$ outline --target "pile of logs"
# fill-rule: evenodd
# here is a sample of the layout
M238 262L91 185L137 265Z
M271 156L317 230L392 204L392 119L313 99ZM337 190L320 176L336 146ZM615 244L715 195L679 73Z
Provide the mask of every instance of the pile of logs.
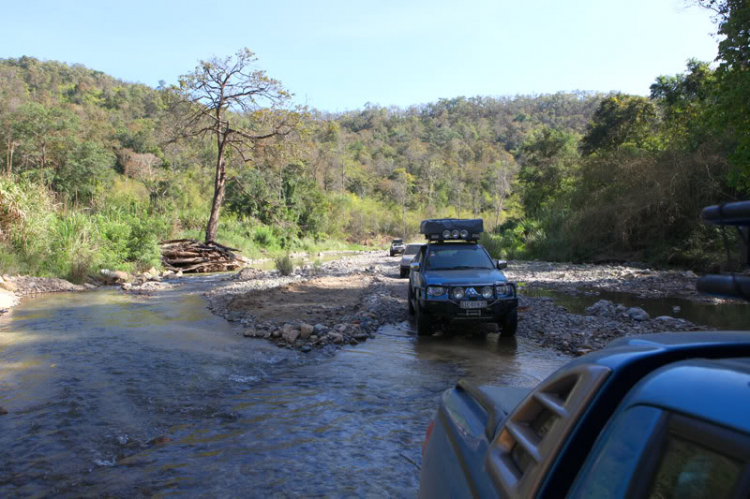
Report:
M239 250L227 247L215 242L211 241L205 243L190 239L181 239L161 242L162 263L165 269L187 273L196 273L230 271L244 267L247 260L243 256L232 253Z

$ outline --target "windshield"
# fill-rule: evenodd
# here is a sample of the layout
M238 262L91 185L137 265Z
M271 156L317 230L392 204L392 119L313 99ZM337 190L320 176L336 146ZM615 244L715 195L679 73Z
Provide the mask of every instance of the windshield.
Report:
M403 244L403 240L393 240L392 243L392 245L399 245Z
M412 255L417 254L422 245L420 244L416 244L418 245L409 245L407 246L405 251L405 255Z
M490 259L484 249L478 246L460 246L455 248L445 247L432 247L428 250L427 259L427 268L433 270L485 269L494 269L493 261Z

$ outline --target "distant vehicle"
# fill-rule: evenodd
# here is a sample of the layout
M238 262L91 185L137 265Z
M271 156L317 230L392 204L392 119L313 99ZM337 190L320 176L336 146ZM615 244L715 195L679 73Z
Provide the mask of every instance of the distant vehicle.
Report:
M390 246L390 257L394 256L398 254L403 254L405 250L405 246L403 240L404 239L393 239Z
M416 255L419 251L423 245L421 242L417 244L409 244L407 245L400 263L400 278L408 277L410 269L410 265Z
M419 497L598 498L648 497L653 498L750 498L750 332L693 332L655 334L617 339L603 349L573 360L532 389L488 386L476 387L463 380L443 394L437 414L428 427L423 450ZM705 277L698 280L698 289L709 293L750 299L750 277L723 275ZM744 235L750 225L750 201L706 208L703 219L714 224L736 225ZM745 236L744 264L750 266L747 248L750 242Z
M429 240L427 244L423 245L412 260L408 293L409 313L416 315L417 335L424 336L432 334L437 324L463 323L469 325L485 322L493 322L499 324L501 336L514 336L517 328L517 297L515 284L509 283L502 271L508 264L503 261L495 261L477 241L483 230L483 221L479 219L470 220L456 219L423 220L419 231ZM465 332L478 333L477 328L470 328Z

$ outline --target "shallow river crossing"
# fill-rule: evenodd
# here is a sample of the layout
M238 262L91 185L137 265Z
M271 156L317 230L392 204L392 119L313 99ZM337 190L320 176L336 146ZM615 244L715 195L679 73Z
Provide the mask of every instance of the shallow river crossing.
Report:
M279 348L263 340L242 338L240 330L209 312L200 291L212 286L215 276L185 278L184 285L152 298L128 296L114 290L48 295L28 300L0 320L0 406L9 412L0 416L0 496L127 497L171 496L234 497L340 496L413 497L417 493L423 436L442 392L463 377L479 383L532 386L568 359L522 339L416 337L408 324L382 328L375 339L332 355L306 354Z

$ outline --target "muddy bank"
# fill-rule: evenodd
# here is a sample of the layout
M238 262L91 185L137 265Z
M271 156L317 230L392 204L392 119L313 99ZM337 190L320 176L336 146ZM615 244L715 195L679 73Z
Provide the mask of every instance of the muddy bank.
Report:
M246 269L233 276L227 284L207 293L212 312L234 322L239 322L244 328L243 336L268 339L281 347L294 348L306 352L316 349L335 349L345 345L355 345L373 337L381 325L403 321L406 317L405 302L399 298L400 290L406 283L397 276L397 261L378 251L325 263L318 268L309 267L298 269L293 276L281 276L278 272Z

